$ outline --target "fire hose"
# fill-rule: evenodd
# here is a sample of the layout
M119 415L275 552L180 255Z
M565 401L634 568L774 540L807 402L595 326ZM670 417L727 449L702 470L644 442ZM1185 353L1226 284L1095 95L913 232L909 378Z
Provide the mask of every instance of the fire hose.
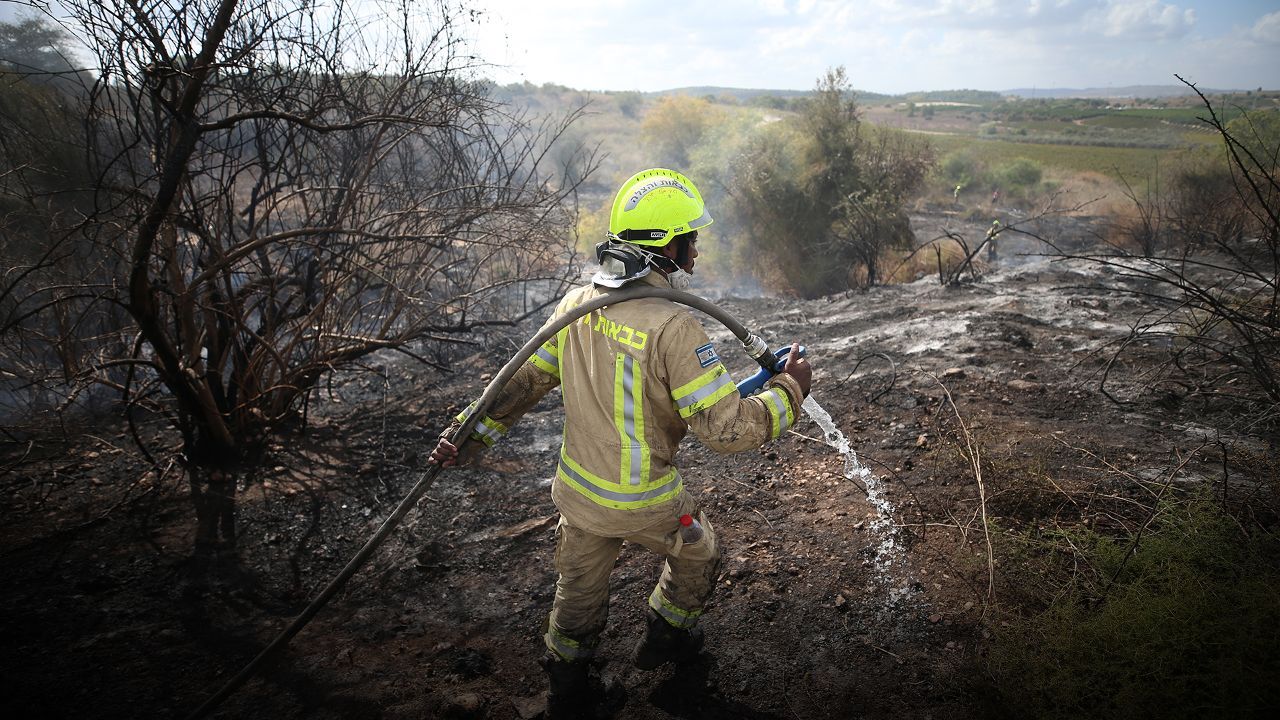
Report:
M768 379L783 369L788 348L784 347L773 352L762 338L750 332L734 318L706 299L673 289L641 284L610 291L567 311L527 341L488 384L481 397L471 408L454 434L459 449L468 441L476 424L491 408L501 390L526 360L562 328L594 311L629 300L650 297L665 299L699 310L720 322L743 344L744 349L761 367L760 371L737 385L740 394L745 397L760 389ZM260 667L297 635L366 562L431 486L443 468L433 464L424 473L387 519L338 574L279 635L233 677L188 716L188 720L197 720L208 715L257 672Z

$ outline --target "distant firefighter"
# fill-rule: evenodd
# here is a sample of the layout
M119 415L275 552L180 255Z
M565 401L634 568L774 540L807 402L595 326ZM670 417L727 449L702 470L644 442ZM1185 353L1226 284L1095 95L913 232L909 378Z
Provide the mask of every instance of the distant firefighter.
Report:
M992 225L987 232L985 241L986 245L986 258L988 262L993 264L998 261L997 237L1002 228L999 219L993 221Z

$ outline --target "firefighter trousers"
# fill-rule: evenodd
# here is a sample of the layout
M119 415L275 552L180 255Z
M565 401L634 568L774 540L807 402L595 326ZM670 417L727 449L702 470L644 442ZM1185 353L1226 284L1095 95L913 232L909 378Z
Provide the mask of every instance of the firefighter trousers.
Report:
M713 590L720 559L720 552L714 528L701 512L693 511L703 530L703 537L696 543L687 544L680 539L678 515L669 521L623 537L602 537L577 528L562 515L556 529L555 566L559 573L553 607L544 639L548 648L566 660L581 660L592 655L607 621L609 597L609 578L624 541L639 545L665 558L664 567L657 585L648 599L650 607L675 627L690 628L694 626Z

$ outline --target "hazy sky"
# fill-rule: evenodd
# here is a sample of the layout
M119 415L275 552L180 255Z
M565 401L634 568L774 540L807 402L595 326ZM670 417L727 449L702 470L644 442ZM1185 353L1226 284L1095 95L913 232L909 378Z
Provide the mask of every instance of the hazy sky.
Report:
M505 67L498 79L552 82L588 90L649 90L705 85L752 88L809 89L826 68L844 64L855 88L878 92L968 88L998 90L1020 87L1101 87L1137 84L1177 84L1174 73L1210 88L1280 88L1280 0L1191 0L1169 3L1152 0L686 0L682 2L615 0L477 0L475 6L489 9L480 27L481 56Z
M702 85L807 90L827 68L844 64L855 89L886 93L965 88L1000 90L1022 87L1113 87L1137 84L1175 85L1174 72L1209 89L1280 88L1280 0L946 0L464 0L452 0L483 11L476 23L463 23L497 81L551 82L586 90L655 90ZM21 5L0 0L0 20L13 20ZM367 14L387 0L353 0Z

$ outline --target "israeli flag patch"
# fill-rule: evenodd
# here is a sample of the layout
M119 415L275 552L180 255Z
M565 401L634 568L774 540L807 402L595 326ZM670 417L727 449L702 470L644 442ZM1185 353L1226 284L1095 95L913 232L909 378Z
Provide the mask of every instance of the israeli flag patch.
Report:
M719 358L711 343L709 343L696 349L695 353L702 368L706 368L718 362Z

